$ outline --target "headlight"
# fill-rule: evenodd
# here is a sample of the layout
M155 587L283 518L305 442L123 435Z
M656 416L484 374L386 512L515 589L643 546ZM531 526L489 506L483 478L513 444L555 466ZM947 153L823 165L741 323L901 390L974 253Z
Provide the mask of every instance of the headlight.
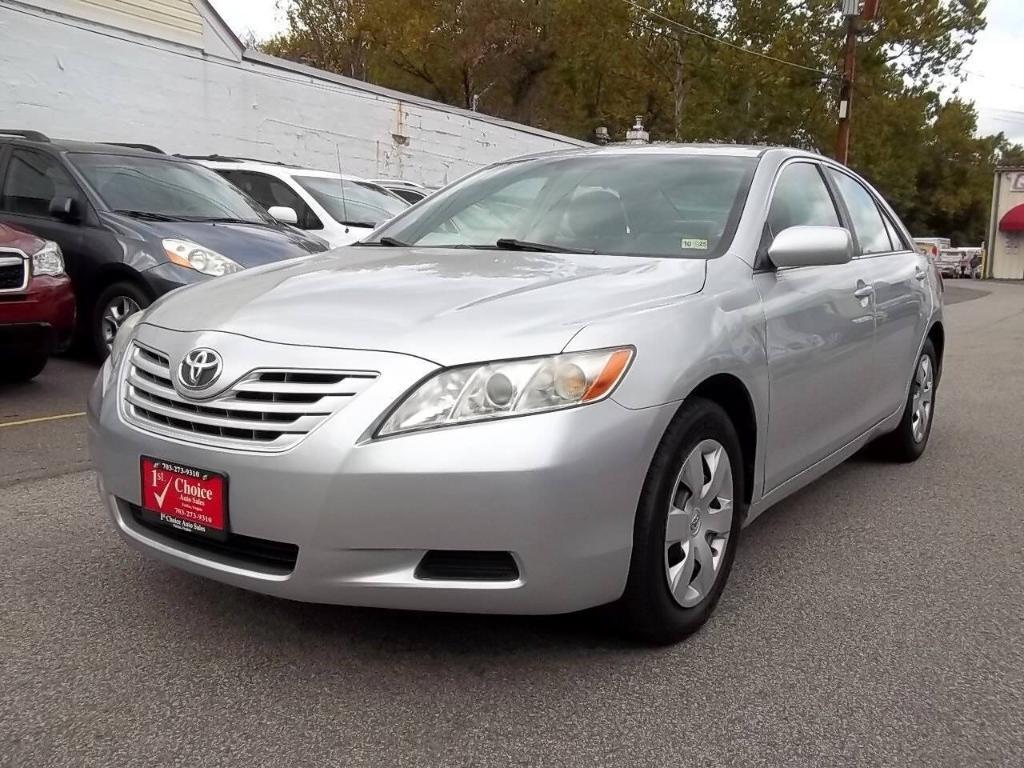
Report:
M111 371L115 371L119 366L121 359L125 353L134 335L134 330L146 313L144 310L135 313L126 318L122 323L118 330L112 345L110 355L110 367Z
M465 366L446 370L425 381L403 400L378 431L379 436L463 423L516 416L576 406L597 401L609 395L621 379L633 356L633 348L620 348L563 354L545 357Z
M163 239L163 244L167 257L174 263L180 266L193 269L204 274L214 276L221 276L238 272L243 269L240 265L231 259L191 241L173 238Z
M32 271L35 276L43 275L58 276L64 274L65 270L62 252L58 244L48 240L43 247L32 256Z

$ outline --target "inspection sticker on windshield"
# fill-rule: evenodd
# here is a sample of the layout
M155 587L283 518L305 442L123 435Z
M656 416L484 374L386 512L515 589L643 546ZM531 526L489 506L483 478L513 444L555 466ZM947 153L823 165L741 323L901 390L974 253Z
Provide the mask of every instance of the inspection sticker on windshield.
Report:
M708 250L708 239L683 238L681 241L681 249Z

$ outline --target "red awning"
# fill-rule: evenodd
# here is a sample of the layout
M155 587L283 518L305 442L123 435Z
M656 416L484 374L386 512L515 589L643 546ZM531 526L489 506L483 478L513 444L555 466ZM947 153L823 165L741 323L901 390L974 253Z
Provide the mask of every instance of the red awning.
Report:
M1002 218L999 223L999 230L1006 232L1017 232L1024 231L1024 204L1019 204L1008 211Z

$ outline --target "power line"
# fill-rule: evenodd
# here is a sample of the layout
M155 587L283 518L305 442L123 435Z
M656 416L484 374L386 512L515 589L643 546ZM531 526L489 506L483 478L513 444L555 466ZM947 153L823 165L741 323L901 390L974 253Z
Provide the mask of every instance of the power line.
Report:
M812 72L830 78L835 78L839 76L837 72L831 72L773 56L768 54L743 47L732 42L686 25L649 8L643 6L631 0L622 1L644 14L658 19L680 29L689 34L695 35L721 44L743 53L806 71Z
M965 70L968 75L980 78L994 82L1006 87L1017 88L1015 89L1024 90L1024 85L1010 82L971 70Z

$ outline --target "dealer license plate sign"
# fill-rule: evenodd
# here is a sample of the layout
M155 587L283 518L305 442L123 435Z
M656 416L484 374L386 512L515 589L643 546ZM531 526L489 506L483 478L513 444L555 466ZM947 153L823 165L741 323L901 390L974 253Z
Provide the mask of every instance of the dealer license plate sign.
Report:
M143 456L141 460L142 519L189 534L221 540L227 539L228 530L227 505L227 478L224 474Z

